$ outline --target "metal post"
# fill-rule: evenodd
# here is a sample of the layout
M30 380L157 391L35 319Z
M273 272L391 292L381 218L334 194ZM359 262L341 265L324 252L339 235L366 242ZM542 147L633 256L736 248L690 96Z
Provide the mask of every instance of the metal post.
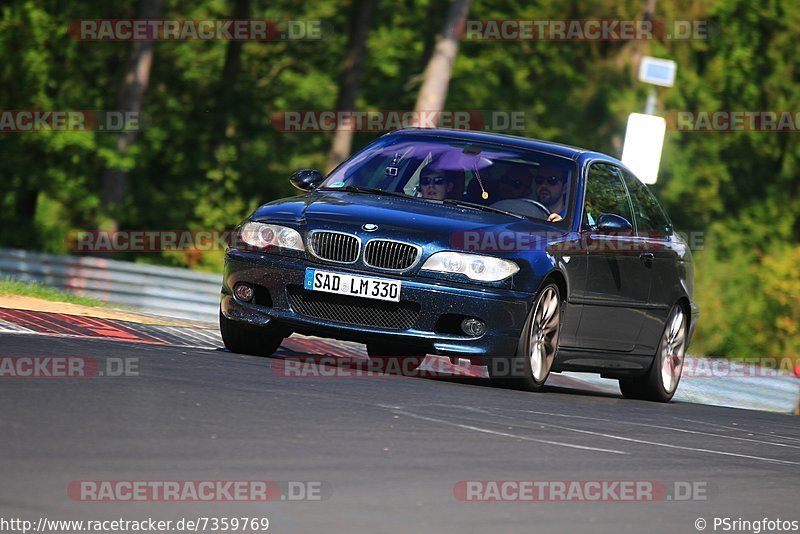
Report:
M645 107L644 114L655 115L656 111L657 97L657 90L654 85L650 90Z

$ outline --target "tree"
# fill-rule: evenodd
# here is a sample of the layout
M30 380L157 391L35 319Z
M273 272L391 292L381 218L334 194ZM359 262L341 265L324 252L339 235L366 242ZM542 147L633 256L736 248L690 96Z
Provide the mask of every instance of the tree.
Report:
M149 83L155 45L153 41L137 41L132 43L131 53L125 67L122 85L117 100L117 109L126 112L138 113L141 111L143 98ZM115 230L118 226L118 217L112 214L113 210L121 205L127 192L128 170L115 166L107 166L102 175L101 216L108 217L108 230ZM141 0L139 19L159 19L163 10L163 0ZM138 131L132 130L120 133L116 145L117 152L121 155L126 155L136 140Z
M469 11L470 0L454 0L447 14L440 38L437 42L432 55L425 70L423 82L419 92L415 106L415 111L436 112L443 110L447 96L449 84L453 67L459 48L460 35L464 28L467 15Z
M362 79L366 42L375 2L374 0L354 0L351 10L348 42L343 63L336 106L336 110L354 110ZM351 151L353 136L353 126L352 121L345 121L341 123L337 121L337 126L326 162L326 172L330 172L347 158Z

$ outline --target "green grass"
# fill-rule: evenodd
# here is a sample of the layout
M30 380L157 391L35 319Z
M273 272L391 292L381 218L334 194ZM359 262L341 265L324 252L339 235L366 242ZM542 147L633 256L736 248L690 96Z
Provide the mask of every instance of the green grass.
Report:
M28 296L50 301L61 302L96 307L105 307L106 303L98 299L74 295L47 285L35 282L24 282L5 278L7 279L0 279L0 295Z

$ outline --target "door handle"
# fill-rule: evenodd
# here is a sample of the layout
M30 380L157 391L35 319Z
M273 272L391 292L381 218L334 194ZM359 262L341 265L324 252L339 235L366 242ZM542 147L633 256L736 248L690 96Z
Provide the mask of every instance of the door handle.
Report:
M647 264L651 263L654 259L654 254L652 253L643 253L639 255L639 259L645 263Z

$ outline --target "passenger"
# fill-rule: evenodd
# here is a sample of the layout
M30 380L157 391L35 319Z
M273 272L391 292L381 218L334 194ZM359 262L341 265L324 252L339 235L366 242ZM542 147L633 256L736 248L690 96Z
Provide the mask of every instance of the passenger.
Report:
M443 171L427 167L421 171L419 183L423 199L443 200L447 198L454 188L454 183Z

